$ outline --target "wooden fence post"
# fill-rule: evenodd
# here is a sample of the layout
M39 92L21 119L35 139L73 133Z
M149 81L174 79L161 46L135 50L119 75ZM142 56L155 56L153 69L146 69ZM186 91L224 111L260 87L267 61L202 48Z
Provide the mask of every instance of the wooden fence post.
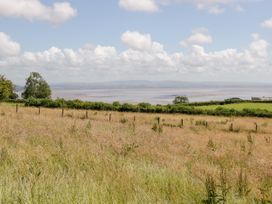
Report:
M64 117L64 108L62 106L62 117Z
M18 113L19 109L19 107L17 103L16 105L16 113Z
M160 125L161 118L159 116L157 119L158 125Z
M110 112L109 117L109 121L113 120L112 119L112 116Z
M133 117L132 129L135 134L136 125L135 123L136 121L136 116Z
M85 118L88 119L88 110L86 110L86 113Z
M41 107L39 105L38 109L38 113L40 116L41 112Z
M258 125L255 121L255 131L257 134L258 130Z
M184 121L185 120L181 119L180 123L180 127L181 129L184 125Z
M233 132L234 131L233 124L232 122L229 129L229 131Z

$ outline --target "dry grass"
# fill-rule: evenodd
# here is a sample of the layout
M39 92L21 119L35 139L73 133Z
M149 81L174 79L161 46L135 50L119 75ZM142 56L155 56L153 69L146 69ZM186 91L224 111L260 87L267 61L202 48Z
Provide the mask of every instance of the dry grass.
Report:
M86 119L86 111L72 110L65 110L65 116L61 117L61 109L41 109L41 115L38 115L38 108L32 108L20 107L17 114L14 107L6 104L1 104L0 110L0 203L187 203L200 203L208 199L207 192L209 184L214 180L217 200L226 192L226 200L221 199L220 203L271 203L272 197L272 120L256 118L232 118L201 116L147 114L133 113L111 113L111 121L109 121L109 112L103 112L89 111ZM155 123L161 131L152 129ZM208 122L207 126L200 121ZM179 125L183 118L183 126Z

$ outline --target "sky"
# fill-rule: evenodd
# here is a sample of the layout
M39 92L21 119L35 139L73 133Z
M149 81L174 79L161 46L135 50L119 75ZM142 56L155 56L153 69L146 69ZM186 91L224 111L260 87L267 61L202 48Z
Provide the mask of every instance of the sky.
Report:
M272 0L88 0L0 0L0 72L17 84L23 84L30 72L40 72L49 83L90 82L125 80L150 80L154 81L165 80L193 81L256 82L271 82L272 72L272 51L271 47L272 39Z

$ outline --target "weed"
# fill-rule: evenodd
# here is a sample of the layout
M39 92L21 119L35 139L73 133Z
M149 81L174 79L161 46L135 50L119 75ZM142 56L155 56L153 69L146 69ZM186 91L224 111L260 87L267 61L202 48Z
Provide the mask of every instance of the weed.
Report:
M241 169L238 175L238 178L236 186L237 186L237 192L239 197L245 197L249 194L251 190L250 191L248 180L247 175L242 168Z
M271 200L272 198L270 194L270 192L272 189L272 177L270 176L264 176L263 181L260 188L259 188L261 195L261 199L258 201L262 204L272 204L272 200Z
M217 200L218 196L216 190L216 184L214 178L210 175L208 176L207 177L205 183L206 192L207 194L207 198L201 202L205 203L203 204L217 204L218 202Z
M253 136L249 133L247 136L247 140L250 145L253 145L254 144L254 140Z
M58 143L57 143L59 148L61 149L59 150L63 150L64 146L63 139L61 137L58 141Z
M152 127L152 130L160 134L161 133L163 132L163 127L161 125L154 123Z
M246 150L246 146L244 141L241 141L240 144L240 150L243 152L247 151Z
M207 145L208 149L213 150L211 151L216 151L216 146L212 139L210 138Z
M90 120L89 119L85 127L85 132L86 136L90 136L91 131L92 129L92 125Z
M161 118L160 117L156 117L155 120L157 123L158 124L160 125Z
M73 125L69 128L69 132L72 134L75 134L77 132L76 121L74 121Z
M230 187L228 184L227 179L227 173L226 168L225 168L221 166L220 169L220 184L218 186L220 189L221 194L217 196L219 197L218 200L220 202L223 204L226 204L227 200L227 194L229 193Z
M120 123L124 124L128 122L129 121L125 118L121 118L120 121Z
M90 129L92 128L91 121L89 120L86 126L87 131L88 130L92 130Z
M271 143L271 137L269 136L265 136L264 138L266 143L269 144Z
M73 118L74 117L72 113L68 113L67 112L66 117Z
M247 136L247 141L249 144L249 146L248 155L252 155L254 146L254 141L253 136L249 133Z
M177 125L168 123L163 123L162 126L171 127L171 128L178 127Z
M208 127L208 122L204 120L197 120L199 121L195 121L195 126L201 126Z
M135 149L139 147L139 145L134 143L130 144L127 144L123 145L121 152L121 155L126 156L130 153L135 151Z

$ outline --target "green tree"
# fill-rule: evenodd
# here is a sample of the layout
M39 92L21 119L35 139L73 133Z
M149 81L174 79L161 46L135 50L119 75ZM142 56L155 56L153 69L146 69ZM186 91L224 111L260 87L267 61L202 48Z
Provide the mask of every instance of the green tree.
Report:
M15 99L19 96L14 92L15 88L15 87L11 81L7 79L2 75L0 75L0 100L13 99Z
M175 99L173 100L173 104L181 104L188 103L189 102L188 97L184 96L179 96L175 97Z
M22 93L22 97L25 99L32 97L35 98L51 98L51 90L49 85L48 84L39 73L35 72L32 72L28 78L26 80L26 84L24 88L24 92Z

